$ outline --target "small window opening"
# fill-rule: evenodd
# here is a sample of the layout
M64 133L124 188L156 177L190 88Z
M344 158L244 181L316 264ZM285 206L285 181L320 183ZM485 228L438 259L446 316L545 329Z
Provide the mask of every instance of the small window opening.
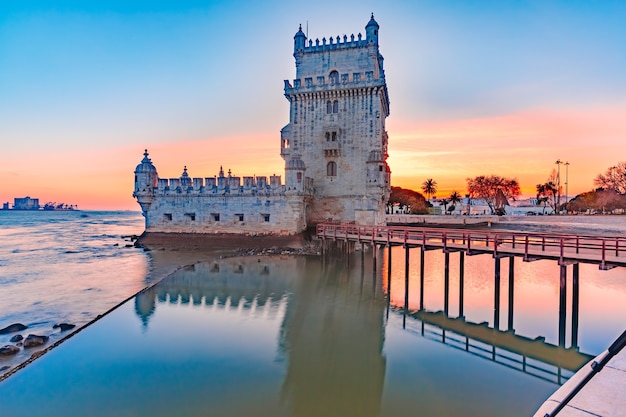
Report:
M339 83L339 75L337 71L332 71L329 76L329 80L331 85L334 85Z
M334 143L337 139L337 132L332 132L332 140Z
M333 103L333 113L338 113L338 102L336 99Z
M332 105L331 101L327 101L327 112L329 115L332 111Z
M332 161L327 164L327 176L329 176L333 177L337 175L337 167L336 162Z
M218 213L212 213L211 215L213 219L215 222L219 222L220 220L220 214Z
M301 183L302 179L302 174L303 173L299 172L297 174L297 182L300 183Z
M172 221L172 214L170 213L164 213L164 220L168 221Z
M235 217L239 220L237 221L243 222L244 220L244 214L235 214Z
M266 222L270 222L270 214L263 214L262 217L263 217L263 221Z

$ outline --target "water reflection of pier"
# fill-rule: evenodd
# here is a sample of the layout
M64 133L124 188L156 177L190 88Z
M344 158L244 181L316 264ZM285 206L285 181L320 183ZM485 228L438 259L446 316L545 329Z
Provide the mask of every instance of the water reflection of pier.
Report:
M578 349L579 295L580 263L596 264L603 270L626 266L626 238L618 236L609 237L500 231L482 231L455 229L436 229L409 227L386 227L328 224L320 224L317 228L317 236L322 239L324 252L328 252L329 243L339 245L343 251L350 252L357 244L388 248L388 264L391 265L391 247L402 246L405 250L405 309L408 309L409 268L410 248L420 248L420 310L424 310L424 253L431 250L442 250L444 254L444 315L449 315L450 287L450 253L459 252L459 317L464 318L464 270L465 256L488 254L494 258L494 329L500 330L501 302L501 258L508 258L508 294L507 329L513 332L514 292L514 263L517 256L528 262L544 259L557 261L560 269L559 278L559 309L558 324L559 346L566 347L567 291L567 268L572 265L571 348ZM388 288L391 284L391 268L388 268ZM373 250L375 256L379 250Z
M567 349L547 343L541 339L533 339L518 335L510 331L502 331L490 327L485 323L471 323L462 318L450 318L442 312L429 312L425 311L407 312L402 308L398 313L410 318L416 319L419 329L417 331L423 336L514 369L548 381L561 384L583 365L594 357L572 349ZM407 325L405 320L405 328L412 329L411 324Z

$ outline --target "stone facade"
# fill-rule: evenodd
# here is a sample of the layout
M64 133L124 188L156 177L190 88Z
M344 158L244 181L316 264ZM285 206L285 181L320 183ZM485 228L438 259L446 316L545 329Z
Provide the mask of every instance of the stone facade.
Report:
M384 122L389 113L389 102L383 66L383 59L378 46L379 26L372 16L366 27L365 40L361 34L319 40L308 40L300 28L294 38L294 55L296 63L296 79L291 83L285 80L285 95L290 103L290 122L281 132L281 154L286 161L298 157L305 163L307 175L314 179L314 197L311 204L311 221L315 223L331 219L368 224L377 224L384 221L384 209L390 193L390 171L386 162L388 138Z
M388 138L384 122L389 113L389 103L383 67L383 59L378 50L378 25L372 16L366 27L365 40L361 35L318 41L308 41L300 28L294 38L294 55L296 62L296 78L292 84L285 80L285 95L290 103L290 123L281 130L281 155L285 161L285 184L281 183L281 176L261 177L238 177L222 171L215 177L191 178L185 168L180 178L160 179L146 149L143 160L136 168L134 194L146 219L146 232L275 234L293 234L302 231L309 225L328 220L375 224L384 223L385 204L390 193L390 171L386 162Z

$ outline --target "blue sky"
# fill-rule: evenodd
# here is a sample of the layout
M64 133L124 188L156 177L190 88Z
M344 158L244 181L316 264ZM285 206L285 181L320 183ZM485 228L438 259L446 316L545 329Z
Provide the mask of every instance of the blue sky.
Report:
M317 2L189 1L26 1L3 0L0 4L0 144L0 201L27 194L47 200L64 198L88 207L131 206L132 171L147 146L162 176L177 176L186 164L194 176L213 176L221 163L242 175L267 175L283 170L279 152L279 131L288 121L288 104L282 94L283 80L294 78L293 36L301 23L312 39L362 32L372 11L379 25L392 111L388 121L392 183L417 188L426 177L435 177L442 190L462 189L466 177L491 173L518 176L523 188L530 189L548 176L556 158L571 161L572 184L579 192L593 188L592 176L626 158L626 112L626 3L614 1L369 1Z

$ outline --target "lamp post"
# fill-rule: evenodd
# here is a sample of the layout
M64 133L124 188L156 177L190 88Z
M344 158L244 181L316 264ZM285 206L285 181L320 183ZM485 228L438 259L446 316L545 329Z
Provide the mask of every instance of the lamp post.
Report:
M560 177L560 165L564 163L559 159L554 163L557 164L557 198L556 205L555 209L557 215L560 211L560 196L561 192Z
M566 192L565 197L565 202L566 206L569 202L568 197L568 171L569 163L567 160L564 165L565 165L566 171L565 191ZM566 212L568 211L566 208Z

